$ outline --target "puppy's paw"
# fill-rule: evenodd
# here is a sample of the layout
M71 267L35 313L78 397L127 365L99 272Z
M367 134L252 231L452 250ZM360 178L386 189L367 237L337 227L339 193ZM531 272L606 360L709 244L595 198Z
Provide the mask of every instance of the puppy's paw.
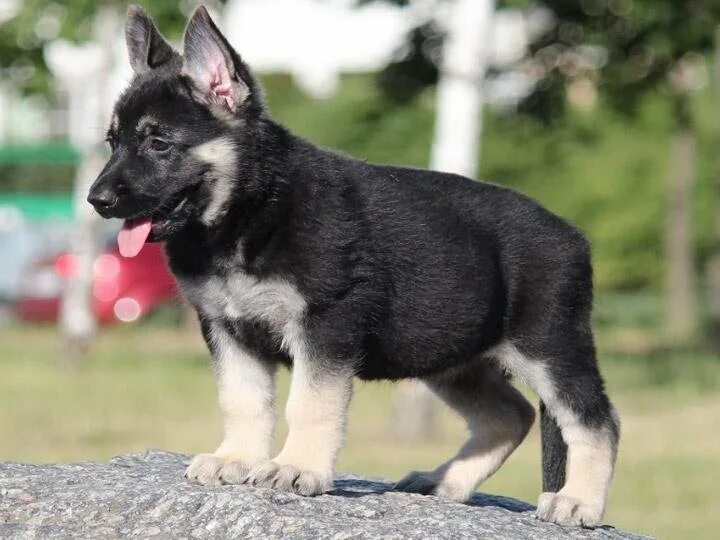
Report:
M472 492L473 485L469 487L454 484L443 479L442 474L435 471L413 471L397 483L394 487L395 491L399 491L429 495L434 495L457 502L464 502L468 500Z
M592 503L585 502L579 498L570 495L566 495L561 492L555 493L548 492L540 494L536 514L542 520L556 523L565 526L571 526L594 527L600 524L604 509L602 504Z
M221 484L219 473L225 463L225 460L213 454L199 454L195 456L186 470L185 477L191 482L206 485L216 486Z
M412 471L397 483L396 483L393 490L413 493L417 493L425 495L434 495L437 488L441 481L440 476L431 471Z
M193 458L185 473L185 478L194 483L211 486L217 486L223 484L241 484L246 482L251 468L248 464L212 454L199 454Z
M272 461L268 461L258 465L251 470L247 482L258 487L272 488L292 492L305 496L315 496L330 490L332 486L332 473L302 470L292 465L282 465Z
M474 490L474 486L470 484L470 486L452 483L453 482L443 481L436 488L434 494L439 497L453 501L462 503L469 500Z
M224 463L219 472L219 479L222 484L243 484L248 482L249 476L253 466L249 463L238 461L229 461Z

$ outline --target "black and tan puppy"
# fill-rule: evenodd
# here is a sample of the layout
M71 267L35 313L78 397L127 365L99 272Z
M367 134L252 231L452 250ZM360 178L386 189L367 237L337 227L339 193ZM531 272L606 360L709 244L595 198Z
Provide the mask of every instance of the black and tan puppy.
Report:
M561 524L594 525L602 519L613 471L620 428L597 367L591 326L592 282L589 245L581 233L528 198L507 189L450 174L370 164L318 148L288 132L268 116L258 83L202 7L195 12L186 30L183 55L173 51L141 8L131 7L125 32L135 79L116 105L108 136L113 154L87 197L101 215L126 219L118 242L124 256L135 256L146 241L164 241L172 269L186 298L196 307L214 362L226 436L214 453L198 455L187 470L188 479L204 484L247 483L315 495L331 488L335 461L342 442L353 380L420 378L465 418L472 435L458 453L432 472L414 472L398 484L399 489L440 495L457 501L466 501L478 484L495 472L525 436L534 419L533 407L509 384L510 375L525 381L542 400L545 492L539 497L538 516ZM286 413L290 432L278 456L270 456L273 429L274 375L278 363L293 367Z

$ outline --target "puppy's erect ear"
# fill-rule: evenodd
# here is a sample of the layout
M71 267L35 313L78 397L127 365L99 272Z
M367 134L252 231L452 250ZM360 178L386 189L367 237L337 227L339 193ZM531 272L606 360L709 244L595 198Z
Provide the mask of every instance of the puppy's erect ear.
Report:
M141 74L168 62L178 55L158 31L147 13L140 6L132 5L128 9L125 30L125 37L131 66L136 73Z
M208 105L220 105L233 113L248 97L251 91L239 71L241 67L237 65L231 48L210 17L205 7L201 6L194 13L185 32L182 74L190 79L194 88L193 97Z

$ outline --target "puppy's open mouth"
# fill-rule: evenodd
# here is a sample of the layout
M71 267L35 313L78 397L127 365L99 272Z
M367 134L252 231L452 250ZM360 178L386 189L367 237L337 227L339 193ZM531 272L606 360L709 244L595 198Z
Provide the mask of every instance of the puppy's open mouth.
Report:
M190 194L184 191L175 197L168 203L163 205L149 216L126 219L117 239L119 250L121 255L128 258L134 257L139 253L146 242L158 241L163 238L166 232L173 221L173 217L180 213L186 204Z

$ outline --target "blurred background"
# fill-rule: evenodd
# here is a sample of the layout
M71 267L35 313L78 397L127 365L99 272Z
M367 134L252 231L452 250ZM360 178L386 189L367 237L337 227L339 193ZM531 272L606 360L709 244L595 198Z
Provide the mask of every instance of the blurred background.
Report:
M710 538L720 527L720 197L720 0L232 0L206 2L234 45L262 80L273 115L303 137L367 160L453 171L518 189L583 228L593 243L596 293L595 323L602 370L623 419L623 438L607 520L614 525L667 538ZM97 459L154 446L189 453L212 450L221 433L209 360L193 316L180 302L160 245L146 246L137 259L120 259L114 239L119 224L98 221L84 201L86 191L108 155L102 142L112 103L131 77L122 36L126 2L0 0L0 459L37 462ZM454 453L464 437L462 423L426 393L421 384L357 384L340 470L398 479L410 470L432 468ZM480 489L534 501L540 491L539 439L535 430L504 468ZM186 19L198 3L187 0L156 0L144 3L165 36L179 44ZM288 375L281 374L280 385L284 394Z

